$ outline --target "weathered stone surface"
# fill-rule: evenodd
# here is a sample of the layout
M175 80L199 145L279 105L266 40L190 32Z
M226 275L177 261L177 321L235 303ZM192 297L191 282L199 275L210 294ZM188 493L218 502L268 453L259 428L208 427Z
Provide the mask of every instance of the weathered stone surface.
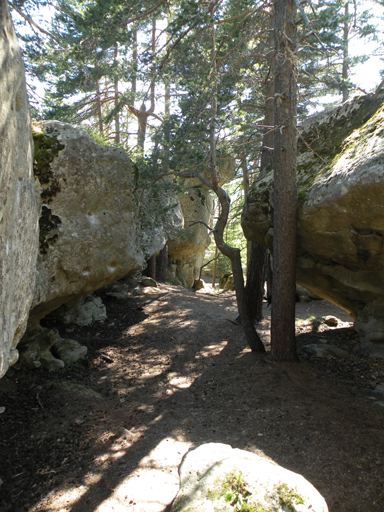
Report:
M69 302L65 304L50 314L48 318L57 319L65 324L74 324L83 326L90 325L95 321L104 322L107 318L106 309L100 297L96 297L92 293Z
M64 303L98 289L142 268L144 260L140 245L138 206L134 193L136 186L136 169L124 151L118 148L98 145L80 128L54 121L49 121L34 128L35 154L35 174L39 181L37 185L43 204L40 220L40 244L37 271L37 283L31 317L31 322L41 318Z
M188 451L179 467L180 481L180 490L172 506L171 512L233 512L240 509L241 503L245 504L242 510L256 511L293 512L327 512L328 508L324 499L316 489L302 476L283 468L268 460L246 451L232 448L228 445L213 443L209 443Z
M334 303L348 311L355 320L355 327L362 336L363 344L372 355L384 355L384 160L384 119L383 94L375 96L368 95L350 101L335 109L315 116L304 123L301 129L301 137L313 148L312 152L299 138L298 179L299 218L298 227L297 282L317 295ZM272 216L273 210L273 176L270 169L265 174L255 181L248 196L243 212L242 225L247 238L272 248L273 232Z
M63 339L61 338L52 345L51 349L52 353L57 359L61 359L65 364L71 364L86 356L87 354L87 347L80 345L76 340L68 339Z
M33 295L38 244L38 205L36 199L32 169L33 159L33 146L30 125L30 114L26 91L24 67L20 50L8 9L8 3L4 0L0 0L0 176L0 378L4 375L10 365L16 363L18 356L17 345L25 330Z
M183 228L183 215L178 197L166 181L157 190L145 191L141 207L141 226L140 241L142 250L146 261L163 249L172 233Z
M158 286L157 282L153 279L152 278L144 277L141 282L144 287L158 287Z
M40 327L39 328L26 333L22 339L18 347L20 352L20 362L25 368L32 369L38 368L42 365L41 358L44 357L51 357L50 348L60 337L56 331ZM48 361L44 361L45 367Z
M204 259L205 251L211 241L206 226L198 221L201 221L210 227L213 213L213 201L207 188L199 187L187 188L185 193L180 195L179 198L184 220L184 225L182 230L177 230L171 233L168 243L168 253L172 264L177 266L169 273L170 281L174 284L182 284L183 286L192 287L199 275L199 271Z

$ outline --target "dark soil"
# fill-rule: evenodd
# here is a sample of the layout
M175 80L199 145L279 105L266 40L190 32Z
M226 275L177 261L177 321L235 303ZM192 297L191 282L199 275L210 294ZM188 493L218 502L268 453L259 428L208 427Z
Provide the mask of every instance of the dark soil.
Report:
M74 339L88 347L88 358L54 374L41 369L28 373L14 366L0 382L0 406L6 409L0 416L0 473L1 479L0 512L43 511L99 512L114 511L161 512L167 509L178 489L177 467L188 448L206 442L220 442L261 454L307 478L326 499L331 512L384 512L384 410L373 388L384 381L383 361L367 359L346 313L323 301L297 305L297 338L301 364L274 364L247 349L241 328L230 321L237 317L233 293L219 294L197 293L177 287L162 285L158 288L144 288L142 295L119 299L100 293L107 308L108 321L87 327L54 325L63 336ZM315 358L302 351L302 346L319 342L333 344L351 354L343 358ZM309 317L334 314L341 320L338 327L319 326ZM264 342L269 347L269 311L265 309L265 318L258 328Z

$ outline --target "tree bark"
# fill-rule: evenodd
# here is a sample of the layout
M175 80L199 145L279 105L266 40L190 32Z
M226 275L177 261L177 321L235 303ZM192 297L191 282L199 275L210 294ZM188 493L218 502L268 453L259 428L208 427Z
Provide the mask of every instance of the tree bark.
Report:
M157 259L156 274L157 280L161 282L166 282L167 280L168 258L168 248L166 244L162 250L161 250Z
M274 210L273 275L271 338L271 356L274 361L297 361L295 334L295 293L296 259L297 203L296 178L296 157L297 153L296 124L297 97L295 71L296 25L296 4L294 0L275 0L275 35L276 47L275 70L275 118L274 159L275 164L274 185Z
M241 254L240 249L231 247L224 242L224 232L228 219L230 207L230 200L226 192L218 184L216 161L215 125L217 112L216 52L215 48L216 44L215 33L214 12L215 2L211 2L211 13L212 17L211 30L211 36L212 46L211 55L212 69L211 78L213 86L212 91L210 134L211 176L212 187L218 197L221 207L221 211L213 232L216 244L219 250L230 259L232 268L236 296L239 314L241 318L241 322L248 344L252 351L265 352L264 346L256 331L253 323L248 314L245 301L244 279L241 261Z
M149 260L148 265L149 277L150 277L155 280L156 280L156 255L153 255Z
M264 295L265 276L267 257L267 248L252 241L247 273L247 279L245 291L245 298L248 311L253 322L262 320L262 307ZM264 124L265 126L263 135L260 168L260 175L264 174L273 163L274 129L273 131L274 119L274 89L273 66L274 44L274 16L271 12L269 35L269 50L267 55L269 70L268 69L269 76L265 89L265 103Z
M349 2L346 2L344 9L344 16L343 39L343 53L342 76L342 101L344 102L348 99L349 95L348 81L349 57Z
M115 115L115 143L118 144L120 143L120 115L118 111ZM119 81L117 75L114 80L114 104L115 108L117 108L119 101ZM118 44L117 42L115 46L114 61L117 66L118 51L120 49L118 48Z
M245 290L245 300L248 313L252 322L259 322L263 319L262 312L262 307L264 294L265 272L265 248L255 242L251 242L251 246L250 263L247 272L247 280Z

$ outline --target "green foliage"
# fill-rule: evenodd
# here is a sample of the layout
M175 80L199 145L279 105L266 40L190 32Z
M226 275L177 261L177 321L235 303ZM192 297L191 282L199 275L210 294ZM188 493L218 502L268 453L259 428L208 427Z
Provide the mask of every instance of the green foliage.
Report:
M298 494L296 489L289 488L287 484L281 484L275 487L275 490L278 495L279 499L279 504L283 507L285 507L288 511L293 512L296 510L295 505L304 504L305 501L302 495Z
M237 475L231 475L227 477L227 482L228 491L225 496L225 501L230 503L234 508L237 512L247 512L251 510L248 500L252 493L247 489L247 485L243 478L241 472Z

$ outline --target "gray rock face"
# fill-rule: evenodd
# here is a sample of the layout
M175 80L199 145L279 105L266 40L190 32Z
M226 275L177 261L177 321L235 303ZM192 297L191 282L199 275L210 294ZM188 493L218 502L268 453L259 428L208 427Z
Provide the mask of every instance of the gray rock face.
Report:
M185 193L180 195L179 199L184 220L183 230L178 230L171 234L168 243L168 253L171 260L171 265L169 269L169 279L175 284L181 284L188 287L192 287L195 281L199 276L199 271L204 259L205 251L211 241L207 229L203 224L197 222L202 221L210 227L213 214L213 201L207 189L200 186L187 188ZM196 223L192 227L191 223Z
M315 116L304 123L301 134L307 145L311 145L313 152L299 139L298 178L299 207L297 269L297 282L313 293L347 310L356 321L354 326L362 336L362 341L371 355L384 355L384 160L384 108L380 107L384 95L372 96L367 95L350 101L335 109ZM273 232L272 216L273 210L273 175L270 169L252 185L243 213L242 224L247 238L272 248Z
M183 215L178 197L172 190L168 189L162 190L160 186L157 191L148 191L144 193L144 202L146 206L142 205L141 212L141 247L146 261L163 249L172 233L183 228Z
M106 309L100 297L96 297L92 293L64 304L49 316L59 320L65 324L74 324L83 326L90 325L95 321L104 322L107 318Z
M38 244L38 205L36 199L32 169L33 159L33 146L30 125L30 114L26 91L24 67L19 46L8 10L8 3L4 0L0 0L0 168L0 378L4 375L10 365L16 363L18 356L17 345L25 330L33 295Z
M54 121L49 121L34 128L35 156L35 174L38 179L37 188L43 204L40 220L40 240L37 270L37 282L31 317L31 323L41 318L64 303L98 289L142 268L144 260L140 245L138 206L134 193L136 186L136 169L124 151L118 148L101 146L93 142L87 134L80 128Z
M233 449L228 445L213 443L209 443L189 451L184 458L179 468L180 480L180 490L172 506L171 512L233 512L242 509L246 510L284 512L288 510L292 512L327 512L328 508L324 499L320 494L304 477L281 467L276 464L244 450Z

